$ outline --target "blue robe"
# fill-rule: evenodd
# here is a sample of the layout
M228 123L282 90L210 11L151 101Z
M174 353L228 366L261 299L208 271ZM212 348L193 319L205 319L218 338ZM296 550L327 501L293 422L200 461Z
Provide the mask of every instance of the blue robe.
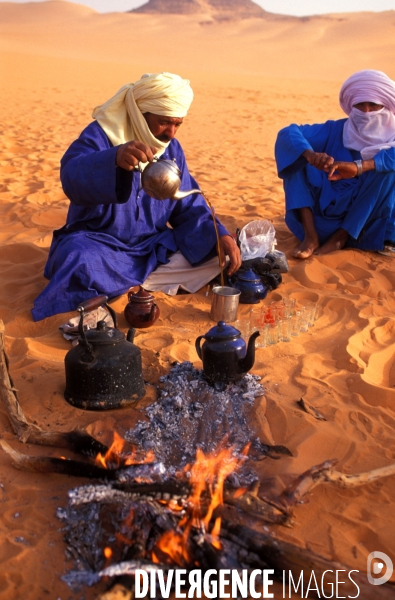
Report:
M324 243L334 232L341 228L345 229L350 235L346 246L367 250L383 250L384 241L395 241L395 148L380 151L374 158L376 170L363 173L360 177L333 182L329 181L327 173L310 166L302 154L306 149L326 153L337 161L352 161L362 158L358 151L347 149L343 144L343 129L346 119L321 124L300 126L293 124L281 130L278 135L275 148L275 153L279 177L283 179L286 208L285 220L288 227L300 240L304 240L304 230L300 221L298 208L311 207L320 244Z
M101 294L106 294L111 298L125 293L131 286L141 284L158 265L169 262L168 255L180 250L192 265L197 265L213 257L216 252L216 238L211 211L201 195L193 194L180 201L156 201L140 189L140 173L135 171L129 172L115 166L117 148L113 146L98 123L94 121L85 129L77 140L73 142L61 160L61 179L64 192L71 201L65 226L54 232L48 260L43 274L51 281L34 302L32 313L34 321L63 312L74 311L81 302ZM188 171L183 151L178 141L173 138L162 157L175 160L182 173L180 190L198 188L197 184ZM219 236L227 234L227 230L218 222Z

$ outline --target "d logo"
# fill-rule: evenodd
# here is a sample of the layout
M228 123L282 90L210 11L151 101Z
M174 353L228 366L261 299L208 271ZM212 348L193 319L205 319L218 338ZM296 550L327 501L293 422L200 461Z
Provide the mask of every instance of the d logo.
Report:
M367 560L367 575L369 583L373 585L380 585L385 583L391 578L393 571L393 564L389 556L382 552L376 551L370 553ZM377 575L383 572L384 570L384 574L380 577L373 577L372 574ZM372 566L373 559L375 561Z

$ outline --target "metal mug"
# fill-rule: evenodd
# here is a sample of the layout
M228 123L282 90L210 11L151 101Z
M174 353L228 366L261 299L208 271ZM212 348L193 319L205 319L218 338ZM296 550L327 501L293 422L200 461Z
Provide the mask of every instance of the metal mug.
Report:
M240 290L226 286L215 286L212 290L212 300L211 305L210 318L216 322L223 321L227 323L235 321L237 317L238 306L239 304Z

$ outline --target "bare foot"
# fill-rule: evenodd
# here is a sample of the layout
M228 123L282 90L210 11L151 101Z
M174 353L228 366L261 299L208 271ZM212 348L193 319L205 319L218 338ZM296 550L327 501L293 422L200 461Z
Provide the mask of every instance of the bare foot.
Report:
M315 251L319 246L319 242L318 237L306 237L301 244L296 250L292 252L292 256L296 258L302 259L306 259L310 257Z
M342 249L345 245L347 241L349 236L347 231L343 229L339 229L320 247L314 251L314 255L321 255L329 253L338 250Z

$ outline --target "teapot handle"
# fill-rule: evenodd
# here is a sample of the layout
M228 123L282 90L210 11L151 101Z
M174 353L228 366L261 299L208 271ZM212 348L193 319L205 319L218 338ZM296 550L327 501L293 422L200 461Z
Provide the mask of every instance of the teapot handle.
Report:
M135 166L133 170L138 172L143 173L144 170L142 166L144 164L146 164L139 161L137 165ZM160 159L154 155L152 163L153 162L156 162Z
M201 340L204 336L202 335L196 339L195 344L196 351L200 359L202 360L202 353L200 344Z
M149 322L153 321L155 317L155 313L157 306L155 302L153 302L151 308L150 312L146 315L145 320Z

